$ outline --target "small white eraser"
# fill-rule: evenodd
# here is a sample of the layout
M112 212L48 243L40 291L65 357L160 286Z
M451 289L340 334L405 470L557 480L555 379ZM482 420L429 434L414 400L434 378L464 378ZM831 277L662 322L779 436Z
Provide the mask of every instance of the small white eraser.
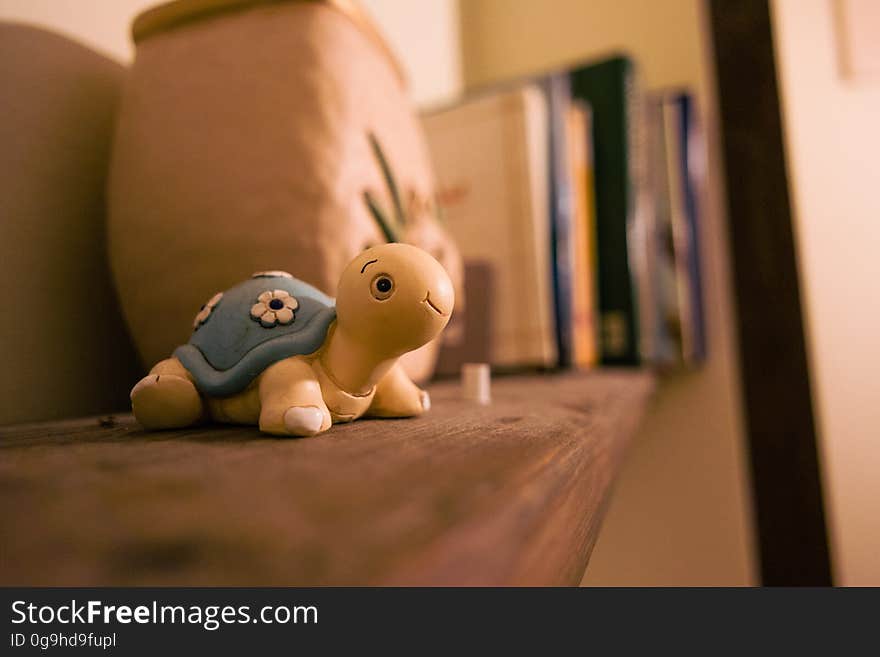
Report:
M462 365L461 372L462 395L464 399L485 405L491 403L491 372L489 364L485 363L466 363Z

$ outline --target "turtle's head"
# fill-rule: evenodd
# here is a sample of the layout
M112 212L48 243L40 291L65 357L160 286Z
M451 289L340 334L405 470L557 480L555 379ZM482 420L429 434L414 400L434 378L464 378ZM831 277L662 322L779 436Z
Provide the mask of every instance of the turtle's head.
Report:
M352 337L364 343L384 357L398 356L422 346L438 335L446 325L453 310L454 300L453 286L445 269L428 253L416 247L400 243L389 243L370 248L357 256L343 271L338 287L336 306L338 327Z

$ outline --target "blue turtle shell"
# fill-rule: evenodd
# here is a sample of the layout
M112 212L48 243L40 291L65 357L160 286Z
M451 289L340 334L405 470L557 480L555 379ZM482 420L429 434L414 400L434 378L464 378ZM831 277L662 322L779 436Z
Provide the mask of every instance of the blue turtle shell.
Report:
M194 331L187 344L177 348L174 354L195 379L197 388L204 394L214 397L233 395L243 390L270 365L285 358L313 353L322 345L330 325L336 316L334 300L312 286L297 279L277 273L258 275L227 290L205 320ZM277 324L268 328L251 316L250 312L261 293L274 290L285 290L298 300L293 322L286 325Z

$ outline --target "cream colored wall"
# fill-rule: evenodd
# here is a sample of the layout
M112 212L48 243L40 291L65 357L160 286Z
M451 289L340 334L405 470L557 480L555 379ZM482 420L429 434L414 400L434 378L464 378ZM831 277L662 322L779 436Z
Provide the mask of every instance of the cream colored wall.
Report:
M775 0L772 7L794 221L807 328L812 383L819 430L836 578L841 585L880 585L880 347L880 291L880 165L880 80L843 79L839 74L833 3L828 0Z
M629 454L584 581L586 585L740 585L756 583L756 562L753 554L749 490L736 359L718 147L715 91L699 0L547 0L467 0L461 3L464 77L469 86L526 74L620 49L630 51L640 63L646 87L684 85L693 89L708 121L711 170L702 243L710 356L703 371L664 381Z
M458 4L456 0L420 0L417 4L406 0L362 0L363 4L374 18L400 60L409 78L411 96L417 104L429 104L441 101L457 93L462 88L458 28ZM133 17L148 7L158 4L157 0L0 0L0 20L16 20L48 28L74 38L95 49L125 62L131 59L133 51L129 35L129 26Z
M149 0L0 0L0 20L15 20L50 29L75 39L94 49L123 61L129 61L132 52L128 28L133 16L157 2Z
M442 102L460 93L463 85L460 51L458 0L449 0L361 0L376 20L408 74L411 97L420 105Z

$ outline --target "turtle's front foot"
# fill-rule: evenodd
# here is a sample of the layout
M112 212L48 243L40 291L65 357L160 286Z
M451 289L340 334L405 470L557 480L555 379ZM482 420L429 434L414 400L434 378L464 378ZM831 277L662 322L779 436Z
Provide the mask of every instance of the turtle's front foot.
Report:
M136 419L146 429L155 430L187 427L196 423L203 417L204 409L199 393L191 381L175 374L149 374L134 386L131 392L132 409Z
M261 408L259 422L260 430L266 433L282 436L312 436L329 428L332 422L330 414L324 402L320 386L309 363L298 357L292 357L278 362L269 367L262 376L259 386Z
M280 436L289 436L302 437L313 436L329 428L332 422L328 411L324 408L306 402L305 404L288 406L267 405L262 408L259 423L260 431Z
M366 415L374 417L413 417L431 409L430 396L426 391L419 389L407 376L398 362L377 384L376 392Z
M284 414L283 417L284 426L291 435L298 436L313 436L321 431L324 420L324 416L321 409L315 406L297 406L289 408Z

